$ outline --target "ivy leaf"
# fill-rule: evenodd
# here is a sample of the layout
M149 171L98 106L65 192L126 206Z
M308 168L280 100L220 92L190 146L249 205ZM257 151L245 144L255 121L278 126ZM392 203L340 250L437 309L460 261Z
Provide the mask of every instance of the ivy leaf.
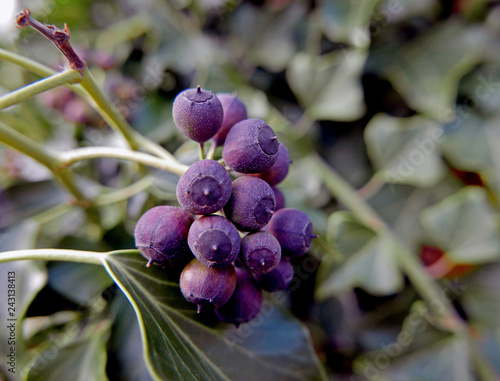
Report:
M496 264L491 266L483 267L479 270L468 277L460 285L463 292L460 296L460 300L466 310L468 318L476 325L498 330L500 327L500 321L498 317L500 313L500 266Z
M0 296L0 302L3 307L0 311L0 318L6 325L11 323L8 319L13 318L17 319L15 323L15 336L16 340L15 345L9 344L10 333L10 329L4 328L0 330L0 352L3 354L9 354L12 346L16 347L16 352L17 360L16 365L19 370L27 360L25 344L22 338L22 330L23 318L30 303L47 282L47 271L38 261L16 261L14 262L0 263L0 278L4 283L1 288L5 291ZM38 224L31 220L26 220L22 223L11 227L3 231L0 237L0 252L16 249L22 250L33 247L39 228ZM5 360L0 363L0 369L3 370L8 380L18 380L16 375L4 370L9 367ZM8 299L9 295L15 298L14 302ZM14 290L14 294L8 294L7 290ZM13 315L9 315L12 311Z
M19 184L9 188L0 192L0 229L13 225L27 218L47 210L58 205L68 203L70 198L63 190L52 181L43 181Z
M358 119L364 114L365 110L363 90L360 81L361 72L366 58L366 54L349 50L335 51L326 55L317 57L304 53L298 53L291 59L287 72L287 77L291 88L301 104L306 110L310 118L321 120L354 121Z
M491 134L496 126L497 120L492 119L490 123L479 115L475 113L460 114L460 111L456 118L445 126L445 133L441 147L444 154L453 166L466 171L482 171L493 166L492 154L495 147L490 147L490 139L495 138Z
M243 370L247 379L272 380L319 380L325 377L316 357L305 329L300 323L271 304L270 312L238 328L221 324L222 328L211 328L196 320L196 308L185 300L180 292L178 280L167 278L165 271L155 266L146 269L144 258L135 251L131 253L115 252L106 256L104 262L107 270L132 304L138 317L145 346L146 360L153 377L162 380L225 380L241 378Z
M401 290L403 286L403 278L398 268L395 254L389 242L377 233L361 224L349 212L336 212L329 217L327 235L333 246L345 257L345 261L339 266L323 261L320 266L319 275L320 280L316 295L322 299L348 291L354 287L360 287L375 295L387 295Z
M457 263L468 263L472 264L492 261L500 257L500 239L497 220L488 202L488 197L484 189L477 187L466 187L423 211L421 215L421 223L428 234L440 248L447 252L449 259Z
M381 0L356 0L352 1L334 0L323 0L319 9L321 26L323 31L330 40L336 42L342 42L353 46L357 48L365 48L369 46L370 40L370 32L368 28L376 6Z
M428 237L422 226L420 221L415 216L420 214L423 210L459 190L463 186L449 176L448 176L432 187L426 188L417 188L409 185L399 184L386 184L369 199L369 203L375 211L391 228L399 237L401 237L412 250L417 252L422 244Z
M106 271L103 269L90 264L77 264L65 262L53 264L49 270L49 283L52 288L70 300L82 305L85 305L94 298L97 294L113 284L113 283ZM78 287L73 287L76 283Z
M461 20L453 19L436 25L425 33L411 41L404 44L383 45L373 50L369 60L369 67L389 79L394 87L403 97L411 108L431 118L442 121L447 120L453 112L460 79L478 63L487 40L484 30L476 26L466 26Z
M452 381L470 381L475 380L473 369L471 367L471 356L469 343L464 338L456 336L451 337L441 340L434 344L423 348L396 360L388 366L388 364L392 359L390 354L386 353L374 363L366 363L358 370L359 374L363 375L368 379L378 379L401 380L416 380L439 381L444 379Z
M28 381L64 380L87 381L85 380L107 381L106 370L106 362L107 356L106 347L106 343L111 323L107 321L104 321L88 330L81 339L75 340L67 344L62 340L57 343L53 343L46 351L42 352L32 365L26 379Z
M407 118L397 118L382 114L378 114L372 118L365 130L365 140L370 158L379 175L384 178L386 182L408 184L416 186L426 187L434 185L445 175L446 169L440 155L438 144L443 132L438 125L425 118L418 116Z

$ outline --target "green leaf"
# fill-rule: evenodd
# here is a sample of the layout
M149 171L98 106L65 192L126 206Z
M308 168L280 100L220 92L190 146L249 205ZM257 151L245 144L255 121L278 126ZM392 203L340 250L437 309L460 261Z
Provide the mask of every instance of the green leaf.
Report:
M274 380L315 380L324 379L324 374L319 365L305 328L296 320L272 304L267 314L263 313L253 321L242 325L237 329L224 324L219 328L210 328L196 319L196 308L185 300L180 292L177 279L168 279L164 270L155 266L146 269L144 257L136 253L117 253L106 255L105 267L132 304L138 317L145 346L146 357L150 370L156 379L165 380L218 380L241 379L243 371L245 379Z
M367 48L370 43L370 36L369 25L374 13L374 9L381 0L356 0L352 1L334 0L323 0L318 9L322 29L327 37L334 42L343 42L357 48Z
M448 175L442 181L431 187L425 188L417 188L412 186L400 184L386 184L374 195L368 200L370 204L375 211L391 228L414 252L418 251L423 242L427 241L428 237L423 228L420 221L415 216L420 214L423 210L459 190L463 186Z
M26 183L13 186L0 193L0 228L10 226L21 221L26 218L40 213L58 205L69 202L69 197L61 188L51 181L34 182Z
M292 2L279 10L266 7L257 7L243 3L236 12L232 20L233 34L229 36L236 43L247 50L245 60L256 66L260 66L272 72L278 72L284 69L296 50L295 41L295 36L297 27L306 15L307 9L302 2Z
M114 297L111 305L111 309L114 315L114 321L109 344L110 351L113 353L116 363L116 371L115 375L116 379L123 381L134 381L138 380L145 381L151 381L152 379L150 375L144 359L144 348L141 337L140 326L133 308L122 292L118 292Z
M438 144L443 132L437 124L425 118L418 116L407 118L395 118L381 113L372 118L365 130L365 140L370 158L379 175L388 183L401 183L425 187L435 185L445 174L445 166L440 156Z
M460 284L462 292L460 296L460 300L463 305L468 317L473 324L495 329L500 329L500 321L497 316L500 316L500 266L497 264L483 267L468 277Z
M447 252L448 258L457 263L485 263L500 258L500 239L497 220L488 202L488 196L484 189L477 187L466 187L458 192L422 212L421 217L422 224L428 234L440 248Z
M16 365L19 370L27 360L25 350L25 344L22 337L22 332L23 318L30 303L47 282L47 271L38 261L16 261L12 262L0 263L0 279L3 283L1 287L6 292L2 292L0 296L0 303L4 307L0 309L0 320L6 324L10 318L15 318L15 345L9 344L10 334L10 329L0 329L0 353L5 354L10 353L10 348L15 346L17 359ZM17 249L21 250L33 247L38 231L38 224L30 220L26 220L22 223L11 227L3 231L0 237L0 253L8 250ZM0 364L0 369L5 371L8 380L17 380L17 376L5 370L8 366L4 360ZM9 295L6 290L14 290L14 295ZM8 299L9 296L14 296L14 301ZM13 304L8 304L8 302L13 302ZM9 315L12 311L13 316Z
M41 353L34 363L27 376L27 381L73 380L78 381L107 381L106 370L107 353L106 348L107 335L109 330L110 322L103 322L100 326L96 326L92 333L88 333L82 338L66 345L62 342L55 343L45 351Z
M460 169L468 171L483 171L493 166L492 154L496 148L495 146L490 146L493 133L499 121L492 119L489 124L483 117L475 113L462 114L459 107L457 116L452 122L448 123L445 127L443 139L441 146L443 153L453 166Z
M389 241L372 230L362 225L349 212L336 212L329 217L327 234L333 246L345 257L345 261L339 266L323 261L320 266L317 296L323 299L346 292L355 287L360 287L375 295L386 295L400 291L403 286L403 278L398 268L395 253Z
M410 19L413 17L430 18L434 17L439 11L439 4L432 0L421 0L417 2L410 0L399 0L396 2L386 1L382 2L378 8L378 13L375 21L383 27L387 23L393 24Z
M67 298L79 304L84 305L88 302L93 300L92 298L114 283L104 268L89 264L77 264L65 262L51 264L49 271L50 276L49 283L52 288ZM78 285L78 287L73 286Z
M335 51L326 55L317 57L304 53L298 53L291 59L287 72L287 78L291 88L301 104L312 119L346 121L358 120L366 112L363 98L363 91L360 80L362 70L367 54L348 50L342 51Z
M478 63L480 59L487 40L484 30L476 26L468 26L456 18L438 24L422 35L402 45L398 42L391 45L383 44L379 47L374 48L369 59L369 68L378 72L390 80L395 89L401 94L411 108L431 118L442 121L448 120L453 111L460 79Z
M467 341L462 337L452 336L448 338L440 341L433 345L425 347L408 355L402 357L391 363L389 362L394 359L389 352L379 356L376 361L372 363L366 362L358 366L357 373L369 380L415 380L438 381L444 380L457 381L471 381L476 379L471 368L470 352L470 348Z

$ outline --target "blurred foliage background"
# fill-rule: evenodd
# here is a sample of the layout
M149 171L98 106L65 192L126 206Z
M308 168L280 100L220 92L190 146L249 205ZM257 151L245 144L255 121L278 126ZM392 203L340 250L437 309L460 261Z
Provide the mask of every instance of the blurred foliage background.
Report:
M171 118L172 99L183 89L198 85L216 92L235 92L247 107L249 116L266 120L289 149L293 163L288 177L280 186L288 205L308 212L320 237L308 255L297 262L299 287L292 291L286 304L296 318L307 326L315 353L324 371L301 379L492 380L500 378L500 236L499 232L500 144L500 2L483 0L251 0L150 0L72 1L62 0L4 1L0 7L0 46L59 70L65 64L58 51L33 30L15 30L15 12L28 7L39 21L60 26L67 22L72 32L71 41L107 94L137 131L168 148L184 164L197 160L197 146L180 135ZM0 250L50 247L107 251L134 247L132 233L137 219L146 209L165 202L175 204L176 175L152 170L145 179L133 164L111 159L90 160L73 168L86 195L99 195L136 184L127 198L104 201L99 210L100 228L90 225L83 211L68 204L69 196L53 182L50 172L22 154L2 146L0 152ZM150 378L141 357L139 329L127 304L104 270L80 264L27 262L15 264L24 283L22 297L29 348L43 351L47 335L62 335L72 324L80 328L63 345L85 344L62 353L67 364L83 348L93 354L87 364L107 372L107 376L91 374L87 379L146 380ZM0 120L52 150L63 151L82 146L125 146L123 139L110 129L88 104L62 87L0 112ZM356 215L346 211L328 168L333 169L351 185L350 191L366 203L412 255L415 265L452 305L464 328L458 333L442 322L409 275L398 249ZM22 69L0 60L0 95L39 79ZM89 308L99 317L113 309L112 320L88 319Z

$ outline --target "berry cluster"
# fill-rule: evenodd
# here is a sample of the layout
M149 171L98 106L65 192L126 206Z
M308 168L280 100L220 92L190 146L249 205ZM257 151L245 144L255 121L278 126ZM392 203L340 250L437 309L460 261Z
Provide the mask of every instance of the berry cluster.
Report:
M177 185L176 193L179 206L157 206L147 211L137 223L134 235L136 244L142 255L148 259L148 266L153 263L167 269L178 263L190 262L183 267L180 277L180 290L188 301L198 305L198 312L205 305L211 305L220 320L237 324L251 320L260 312L262 301L262 289L270 292L287 289L294 273L290 259L304 254L309 248L314 237L312 223L306 214L297 209L285 208L283 195L275 186L286 177L289 167L288 149L279 143L271 127L264 121L257 119L248 119L245 105L234 95L222 93L216 95L199 87L186 90L177 95L173 105L173 118L176 125L185 136L201 144L211 139L216 146L222 146L222 160L203 159L192 164L181 177Z

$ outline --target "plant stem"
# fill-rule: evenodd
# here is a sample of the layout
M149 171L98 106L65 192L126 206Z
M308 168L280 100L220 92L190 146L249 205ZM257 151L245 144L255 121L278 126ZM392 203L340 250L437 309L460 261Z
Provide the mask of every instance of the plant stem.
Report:
M7 61L22 67L35 74L41 77L47 77L56 74L56 72L48 67L33 60L27 57L22 56L13 52L6 50L0 48L0 60Z
M151 155L126 149L113 147L82 147L60 154L60 160L67 166L78 161L89 159L106 157L127 160L135 162L164 170L181 175L185 172L188 166L182 164L161 159Z
M422 298L429 304L431 308L437 306L442 307L441 311L432 311L442 316L442 321L450 331L462 331L464 328L464 324L442 290L437 286L435 282L425 271L422 265L415 257L411 251L390 228L365 201L358 193L358 192L345 181L326 163L317 155L313 160L312 167L317 169L325 184L332 194L364 224L389 240L393 246L394 251L398 254L397 258L403 271L408 277L410 281Z
M124 137L128 143L131 149L135 150L138 148L138 144L136 140L131 127L112 102L97 84L89 69L85 67L84 72L84 76L81 85L87 92L97 105L104 111L104 115L101 115L105 118L106 122L119 131Z
M169 160L173 162L178 162L176 158L167 150L160 145L153 141L134 131L137 141L141 147L152 154L164 159Z
M32 158L36 161L43 165L51 171L59 182L63 184L71 193L79 204L84 207L89 206L87 201L76 185L70 171L60 162L58 158L50 154L46 151L38 144L25 136L21 134L4 124L0 122L0 142L9 146Z
M55 260L102 265L105 257L106 253L91 252L74 250L58 249L32 249L30 250L18 250L2 252L0 256L0 263L16 260Z
M140 180L133 184L127 187L114 191L97 196L93 201L93 205L98 206L102 206L126 200L135 195L145 190L151 186L153 182L153 178L150 176L145 176Z
M175 159L169 152L159 145L144 137L132 129L132 128L119 112L113 104L96 84L93 77L85 79L86 72L91 73L87 68L84 74L85 86L94 89L94 95L84 87L80 84L72 85L66 85L69 89L87 101L104 120L112 127L120 132L125 131L129 133L134 145L139 145L151 153L163 158L175 161ZM56 72L48 67L26 57L0 48L0 59L18 65L39 76L46 77L56 74ZM101 94L100 99L94 99L95 94Z
M66 71L56 74L11 92L1 97L0 98L0 110L4 109L8 107L22 102L36 95L62 85L76 83L82 80L81 73L77 70L66 70Z

